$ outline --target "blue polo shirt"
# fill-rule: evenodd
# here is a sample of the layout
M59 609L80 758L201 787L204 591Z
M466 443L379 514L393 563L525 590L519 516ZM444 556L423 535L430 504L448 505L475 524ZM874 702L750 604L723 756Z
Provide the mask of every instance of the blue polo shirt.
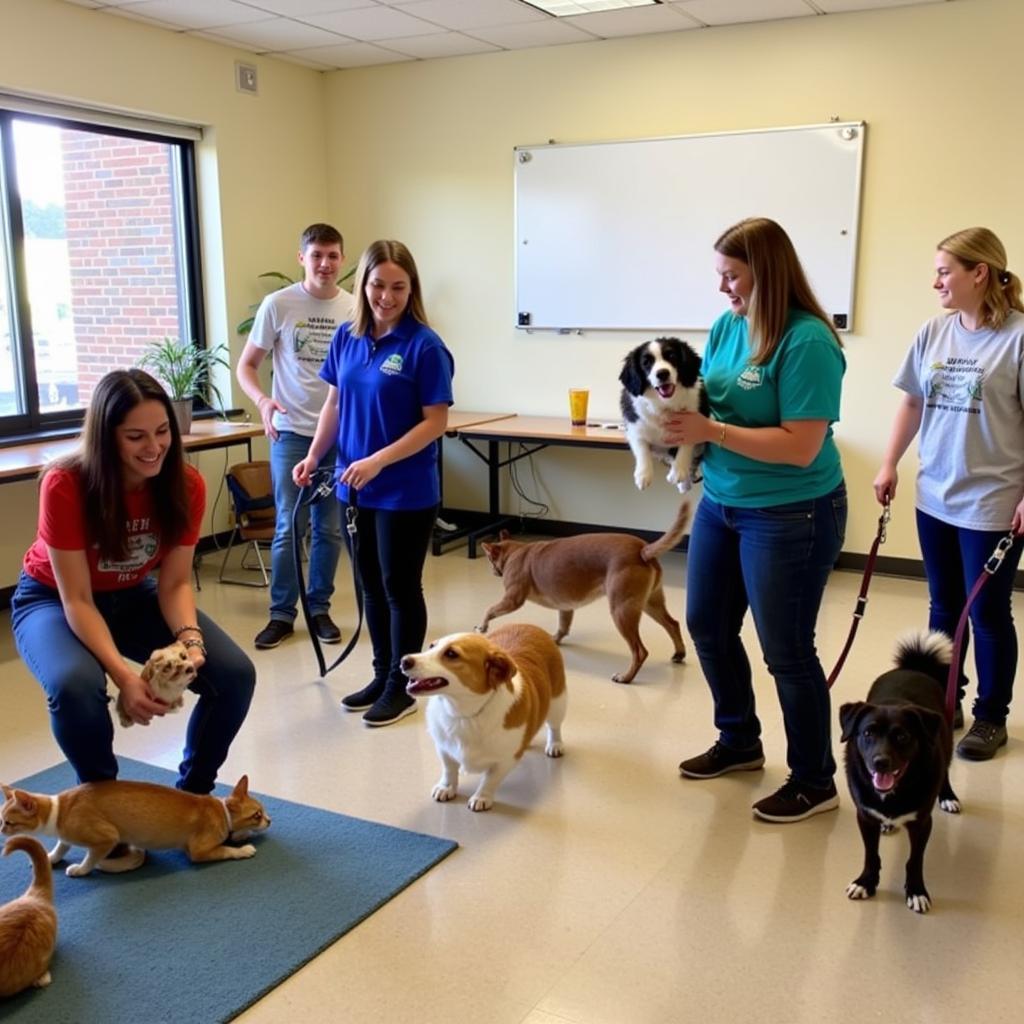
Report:
M765 365L751 365L747 318L727 312L713 324L702 359L702 373L712 416L725 423L749 427L779 426L783 421L824 420L831 424L839 419L842 378L846 368L844 354L828 327L817 316L795 309L790 313L779 345ZM842 467L830 424L819 454L808 467L759 461L714 444L706 445L702 466L706 494L722 505L748 508L767 507L820 497L831 492L843 481Z
M336 331L319 376L339 390L338 465L344 467L396 441L423 420L422 407L452 402L453 357L437 334L407 313L389 334L379 339L352 334L352 323L343 323ZM395 510L423 509L440 502L437 441L408 457L390 465L358 492L358 504L365 507ZM341 501L348 501L348 485L337 484L337 494Z

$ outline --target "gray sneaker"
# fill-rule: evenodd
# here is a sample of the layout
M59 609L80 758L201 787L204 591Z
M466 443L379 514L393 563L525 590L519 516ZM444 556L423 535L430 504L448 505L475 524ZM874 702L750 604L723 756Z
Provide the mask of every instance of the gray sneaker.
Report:
M963 759L979 761L992 759L999 748L1007 744L1008 740L1007 730L1004 726L978 719L975 719L971 727L958 744L956 750L957 755Z

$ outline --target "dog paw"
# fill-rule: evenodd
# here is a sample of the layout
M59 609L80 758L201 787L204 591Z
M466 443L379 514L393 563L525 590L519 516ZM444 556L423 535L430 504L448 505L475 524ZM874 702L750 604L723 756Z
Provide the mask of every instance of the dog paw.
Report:
M930 896L926 893L914 894L907 893L906 900L907 907L916 913L926 914L931 908Z
M453 800L457 794L457 787L441 784L436 784L432 790L431 795L434 800L438 802L447 802Z
M951 814L959 814L962 808L959 799L955 798L951 799L939 799L939 807L944 811Z
M470 810L476 812L481 812L490 810L493 805L493 800L491 797L474 794L468 801L467 805Z
M547 744L545 748L545 753L548 757L557 758L562 757L564 753L564 747L561 741L552 741Z
M675 484L680 494L686 494L692 489L693 485L691 480L688 477L677 482L673 481L669 481Z
M67 867L65 873L69 877L83 877L87 875L91 872L91 868L84 867L84 863L75 863L77 864L72 864Z
M637 470L634 474L634 481L637 488L642 491L648 488L652 482L652 472L649 470L643 471Z
M248 859L256 855L256 847L250 844L246 844L241 846L233 848L235 852L234 859Z
M852 900L862 900L871 898L874 894L874 890L866 887L857 881L853 881L847 886L845 891L848 898Z
M676 664L680 664L685 662L686 655L686 651L682 650L677 652L672 656L671 661Z
M475 627L475 632L481 634L486 634L488 630L488 623L485 622Z
M886 835L893 834L899 830L899 826L891 822L882 822L880 826L880 833Z
M51 973L46 971L32 983L32 987L39 988L43 988L50 985L52 980Z
M666 479L669 484L677 485L683 482L683 479L677 466L673 464L670 468L668 474L666 475Z
M630 684L634 676L627 673L616 673L611 677L613 682L624 684Z

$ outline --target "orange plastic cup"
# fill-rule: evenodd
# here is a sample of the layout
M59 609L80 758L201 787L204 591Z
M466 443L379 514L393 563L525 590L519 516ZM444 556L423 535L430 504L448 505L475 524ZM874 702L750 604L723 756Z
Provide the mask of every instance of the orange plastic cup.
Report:
M586 426L589 395L589 389L569 388L569 399L570 419L572 426Z

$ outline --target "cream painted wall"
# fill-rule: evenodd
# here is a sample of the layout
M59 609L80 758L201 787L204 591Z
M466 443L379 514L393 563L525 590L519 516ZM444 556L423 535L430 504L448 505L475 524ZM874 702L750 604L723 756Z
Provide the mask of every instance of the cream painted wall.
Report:
M318 72L54 0L2 0L0 39L0 91L19 92L197 124L205 129L199 149L200 194L208 337L211 343L228 342L235 362L243 344L232 328L265 291L256 280L260 271L293 267L299 232L310 222L326 219L327 173L324 136L326 110L324 76ZM0 587L14 584L23 553L33 538L36 515L35 483L4 485L5 530L0 543ZM198 464L207 477L210 501L205 532L224 527L226 500L213 509L213 499L224 470L224 452L204 454ZM234 63L237 58L259 66L260 94L255 97L234 90ZM231 379L221 391L243 407L248 404ZM238 448L231 450L232 462L245 457Z
M878 513L870 488L899 396L889 383L920 322L939 311L930 286L935 242L955 229L984 223L1000 234L1019 273L1024 263L1024 226L1019 213L1019 176L1024 140L1012 116L1019 106L1019 77L1010 78L1024 33L1024 6L1016 0L957 0L946 3L345 71L328 75L328 163L345 171L329 178L331 213L356 246L378 237L399 237L411 246L423 276L429 313L457 357L456 401L460 407L564 415L567 385L589 386L595 414L615 415L621 355L642 336L593 332L584 336L526 335L513 330L513 146L548 141L585 141L819 123L834 115L868 122L854 334L845 336L848 365L838 436L852 498L846 551L864 553L871 545ZM669 523L676 500L667 483L637 496L627 455L567 452L563 448L536 457L540 487L556 518L656 528ZM912 496L914 458L907 455L886 556L918 558ZM448 444L446 495L453 504L483 503L483 467L468 453ZM608 252L608 277L594 286L615 287L615 269L630 253ZM715 289L709 239L708 289ZM651 289L672 288L672 280L656 280Z

